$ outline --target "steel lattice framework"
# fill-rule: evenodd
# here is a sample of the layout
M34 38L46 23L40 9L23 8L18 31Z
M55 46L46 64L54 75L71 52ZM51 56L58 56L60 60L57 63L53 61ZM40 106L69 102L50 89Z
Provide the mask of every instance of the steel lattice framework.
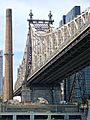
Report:
M15 91L21 87L23 82L25 79L25 75L27 70L28 72L27 77L31 77L32 76L44 66L45 66L47 62L48 62L54 57L61 51L65 48L72 42L73 42L75 38L79 36L89 25L90 27L90 8L88 8L82 13L74 19L61 27L56 29L54 27L50 27L49 25L48 29L47 29L43 31L37 30L35 25L32 23L30 23L29 30L28 32L26 45L22 62L20 66L19 67L17 79L14 90Z
M78 103L81 103L79 102L84 103L87 98L86 88L85 77L85 72L82 70L80 71L79 72L74 74L73 77L75 77L71 80L73 80L71 84L70 93L68 94L67 101L69 102L73 102L74 100L74 102L78 101Z

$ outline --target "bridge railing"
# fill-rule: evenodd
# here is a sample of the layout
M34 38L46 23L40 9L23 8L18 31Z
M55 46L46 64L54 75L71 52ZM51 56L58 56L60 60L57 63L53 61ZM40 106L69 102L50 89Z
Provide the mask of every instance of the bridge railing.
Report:
M42 31L38 31L33 27L35 26L31 25L31 32L32 48L32 66L28 80L31 77L38 71L48 63L52 59L59 53L64 49L78 37L86 28L90 26L90 8L89 8L86 10L78 16L73 20L69 22L63 26L57 29L51 28L47 31L43 32ZM25 66L26 64L25 59L26 59L25 55L26 55L28 51L26 51L25 52L24 57L22 58L24 58L21 65L20 66L18 74L18 77L15 86L15 90L16 90L21 86L24 79L23 79L25 75ZM27 46L28 44L29 38L26 39L28 39L27 42L25 51L26 50L27 50Z

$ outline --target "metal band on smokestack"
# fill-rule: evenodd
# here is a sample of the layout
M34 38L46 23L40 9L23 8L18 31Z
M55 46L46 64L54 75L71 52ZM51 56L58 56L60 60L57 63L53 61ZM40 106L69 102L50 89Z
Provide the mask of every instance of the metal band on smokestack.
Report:
M7 9L6 12L6 33L5 48L5 71L4 86L4 100L9 100L13 98L13 52L12 37L12 10L11 9Z

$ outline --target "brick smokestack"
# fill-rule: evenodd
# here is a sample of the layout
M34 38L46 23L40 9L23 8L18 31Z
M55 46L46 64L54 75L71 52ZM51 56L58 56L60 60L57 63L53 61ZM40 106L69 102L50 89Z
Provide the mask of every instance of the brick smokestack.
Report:
M5 71L4 86L4 100L9 100L13 98L13 52L12 37L12 10L11 9L7 9L6 12L6 32L5 47Z

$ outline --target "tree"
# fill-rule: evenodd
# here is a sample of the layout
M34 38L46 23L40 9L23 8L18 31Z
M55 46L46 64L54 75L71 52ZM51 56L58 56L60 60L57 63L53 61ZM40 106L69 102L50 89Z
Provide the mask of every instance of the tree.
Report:
M0 96L0 102L3 102L3 96Z

